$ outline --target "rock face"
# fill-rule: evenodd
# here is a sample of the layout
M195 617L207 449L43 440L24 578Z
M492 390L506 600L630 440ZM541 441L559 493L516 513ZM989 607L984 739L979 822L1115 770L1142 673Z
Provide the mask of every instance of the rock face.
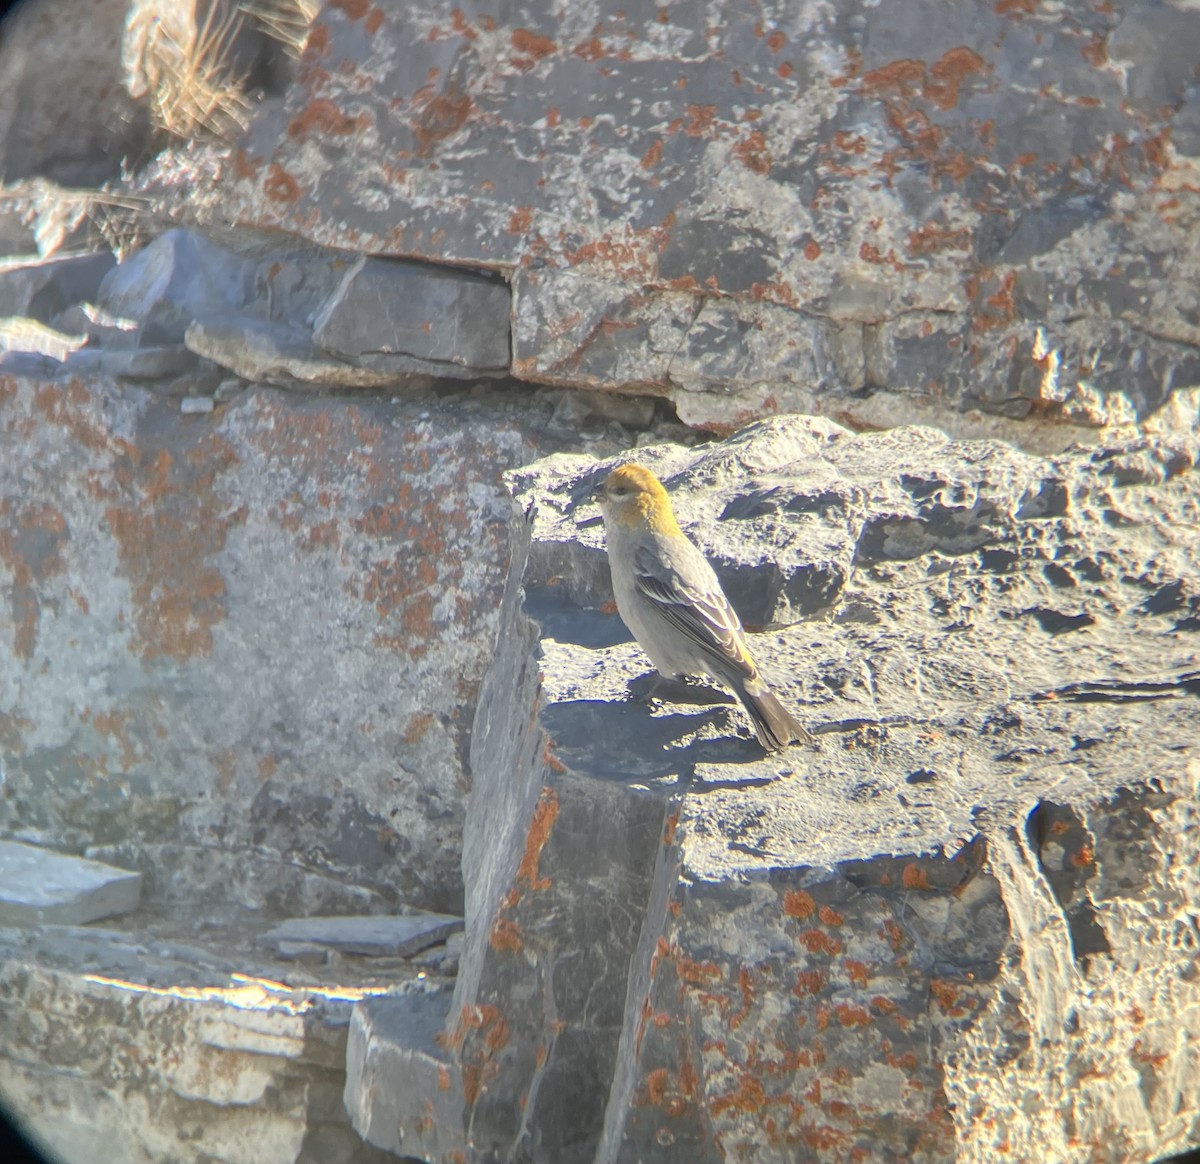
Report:
M176 402L100 380L44 381L0 378L0 567L10 588L0 600L0 830L142 870L154 900L235 900L287 915L378 912L399 902L460 913L464 762L476 689L489 659L509 562L507 507L499 473L532 455L515 417L469 402L301 399L269 390L246 392L208 416L180 419Z
M86 253L45 260L27 256L0 267L0 346L16 354L5 359L6 367L34 353L46 375L107 374L123 380L152 381L155 390L168 395L210 394L217 384L206 372L233 373L251 382L320 390L375 388L412 391L430 388L436 381L506 377L510 365L511 293L502 279L426 263L358 257L346 252L226 232L227 245L198 232L177 227L168 230L115 266L111 253Z
M36 925L40 923L75 924L90 922L134 910L140 901L141 875L95 862L55 853L33 846L0 840L0 925Z
M131 97L122 82L121 47L130 0L98 0L85 6L32 0L5 16L3 51L0 55L0 173L6 182L38 175L69 185L99 184L119 176L124 161L138 159L149 145L150 125L147 110Z
M503 271L514 285L513 372L526 379L588 387L637 386L671 398L685 422L722 429L766 412L818 410L878 421L877 394L1011 416L1057 415L1095 424L1123 393L1141 416L1155 410L1174 389L1200 381L1199 81L1191 48L1200 36L1200 10L1182 0L1124 0L1087 11L1026 2L924 0L827 6L768 0L747 11L713 0L653 4L525 3L516 18L489 4L445 0L328 5L314 24L286 103L253 123L216 202L218 217L290 229L325 244Z
M0 42L0 177L0 266L0 922L0 998L0 1096L78 1164L377 1164L389 1154L440 1164L1144 1163L1200 1140L1200 759L1200 475L1200 4L1195 0L1105 0L1090 7L1019 0L757 1L199 0L32 0ZM586 486L636 444L668 438L636 454L660 472L749 626L763 665L823 744L764 758L738 705L694 684L646 700L647 663L618 621ZM713 447L690 446L765 415L800 412ZM955 443L919 419L958 435L1006 436L1017 445Z
M443 987L413 982L368 986L339 985L285 986L239 952L218 954L194 944L152 941L103 929L53 925L39 931L0 929L0 1087L6 1110L26 1123L56 1160L191 1164L381 1164L396 1159L366 1144L353 1132L340 1102L350 1010L362 998L385 993L437 1006Z
M1200 1103L1199 1009L1200 765L1195 749L1200 677L1199 443L1145 440L1043 460L998 444L958 444L927 428L857 436L826 422L795 417L763 423L710 450L646 449L639 456L668 482L681 522L708 552L747 625L775 627L752 638L758 658L822 742L764 758L739 708L695 692L649 706L629 698L649 664L603 607L611 592L585 489L608 465L557 457L512 475L526 551L508 586L495 661L482 689L472 744L474 780L466 830L467 934L456 992L440 1042L387 1025L384 1001L358 1026L346 1097L358 1129L378 1144L443 1164L462 1158L567 1162L702 1161L1149 1161L1194 1142ZM388 1061L405 1086L388 1089L365 1064Z

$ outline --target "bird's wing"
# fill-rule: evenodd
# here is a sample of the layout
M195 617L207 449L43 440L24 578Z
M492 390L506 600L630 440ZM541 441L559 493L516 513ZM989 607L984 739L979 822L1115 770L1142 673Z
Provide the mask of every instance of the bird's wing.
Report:
M652 603L668 622L692 641L722 669L732 666L748 679L757 672L745 646L741 622L705 563L704 571L695 571L709 576L702 585L686 584L677 569L649 551L635 553L634 578L637 591Z

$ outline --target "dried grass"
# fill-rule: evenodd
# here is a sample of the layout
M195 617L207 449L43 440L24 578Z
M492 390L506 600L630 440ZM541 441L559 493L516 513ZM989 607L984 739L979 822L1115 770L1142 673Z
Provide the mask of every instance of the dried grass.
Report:
M120 262L143 247L156 233L153 218L149 211L148 200L135 196L110 195L103 192L90 197L86 213L90 228Z
M289 56L298 57L304 45L310 25L322 7L322 0L242 0L240 7L243 14L257 23L262 30L282 45Z
M203 22L187 40L179 40L161 23L157 24L146 45L143 65L149 84L152 118L163 130L180 139L232 140L246 126L251 106L245 94L245 77L232 65L234 43L242 29L244 17L241 8L214 1L208 9Z

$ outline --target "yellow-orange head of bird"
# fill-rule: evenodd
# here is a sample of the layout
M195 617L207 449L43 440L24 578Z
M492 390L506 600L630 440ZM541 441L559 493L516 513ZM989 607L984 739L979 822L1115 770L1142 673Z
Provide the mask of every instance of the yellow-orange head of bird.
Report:
M637 464L627 464L619 467L609 474L598 491L601 507L606 516L623 525L632 526L643 524L658 533L681 534L666 491L662 484L651 471Z

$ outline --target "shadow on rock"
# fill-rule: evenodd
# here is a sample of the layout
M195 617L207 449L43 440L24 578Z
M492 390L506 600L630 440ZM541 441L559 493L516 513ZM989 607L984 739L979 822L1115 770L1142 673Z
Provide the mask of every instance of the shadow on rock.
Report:
M712 709L712 698L699 699L701 688L690 699L710 707L698 713L656 713L645 702L633 701L617 703L600 700L581 700L560 703L544 709L542 721L554 739L554 754L576 774L600 779L636 782L675 779L680 785L691 782L699 765L753 764L763 759L763 751L755 740L733 734L738 730L737 713L728 703ZM715 731L720 738L699 738Z
M652 672L632 680L628 685L628 691L631 699L648 704L656 701L695 706L711 706L715 704L735 705L736 700L729 692L700 680L687 678L679 679L668 678Z

